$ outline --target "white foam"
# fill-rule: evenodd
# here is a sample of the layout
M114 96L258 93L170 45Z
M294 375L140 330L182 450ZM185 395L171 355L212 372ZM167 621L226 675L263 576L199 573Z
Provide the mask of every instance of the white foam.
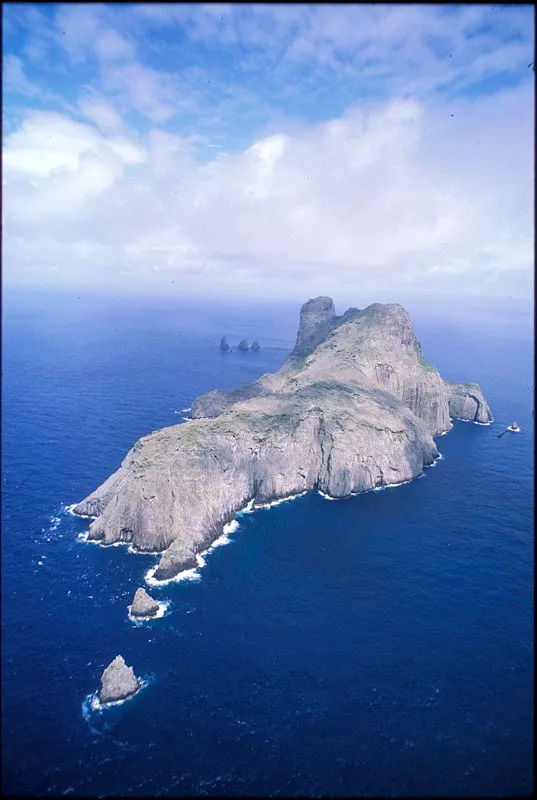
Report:
M231 521L224 525L223 530L223 535L230 534L236 532L239 528L239 522L235 519L231 520ZM213 546L217 543L215 542L212 546Z
M453 423L450 419L450 427L446 430L436 435L440 436L443 436L450 432L453 428Z
M191 411L191 407L190 407L180 410L184 413L190 412Z
M101 541L100 542L100 543L103 548L116 547L125 546L130 547L131 543L126 541L119 540L111 543L105 543Z
M181 417L181 420L185 422L189 422L193 420L192 419L188 417L183 417L185 416Z
M162 555L162 551L149 551L137 549L134 545L130 544L130 545L127 551L129 554L157 556Z
M461 422L468 423L472 423L478 425L485 426L489 426L493 423L491 422L484 423L473 420L463 419L457 417L453 418Z
M199 570L205 567L207 563L205 556L207 556L217 548L232 543L228 535L237 531L240 526L237 520L232 520L223 526L223 533L205 550L195 555L197 567L184 570L172 578L160 580L155 578L154 575L158 565L153 566L146 574L145 579L146 583L153 586L161 586L166 585L172 582L178 582L187 580L196 581L202 579Z
M254 509L254 499L252 498L244 507L237 512L236 511L237 515L247 514L249 513L253 513Z
M154 574L158 568L158 564L148 570L144 577L145 582L152 586L157 587L167 585L174 582L191 581L197 581L201 579L196 567L181 572L171 578L160 580L155 578Z
M425 463L424 468L434 468L437 464L439 461L443 460L443 456L440 452L434 459L432 463L430 464L426 464Z
M325 493L320 490L317 490L319 495L325 499L331 501L333 501L339 499L341 498L336 498L329 495Z
M76 538L79 542L92 544L97 545L101 545L100 540L94 539L90 539L89 536L89 531L88 531L78 534Z
M128 619L134 624L138 626L142 625L153 620L162 618L169 612L170 602L168 601L157 601L159 606L158 610L155 615L147 616L139 616L131 614L131 605L128 606Z
M305 495L309 492L305 491L304 492L297 494L277 499L268 503L256 505L252 506L254 510L263 509L269 509L273 507L277 506L283 503L296 499Z
M79 518L92 519L97 518L93 515L81 514L76 514L74 510L78 504L75 503L70 505L63 508L63 511Z
M89 722L90 720L90 712L96 712L100 714L108 709L108 708L122 705L138 695L148 685L148 681L144 679L140 679L140 685L136 692L128 697L120 700L103 703L99 700L99 693L97 692L87 695L82 705L82 711L84 719Z
M51 526L49 529L49 532L53 532L56 531L59 526L61 522L61 520L59 516L51 516L49 519Z

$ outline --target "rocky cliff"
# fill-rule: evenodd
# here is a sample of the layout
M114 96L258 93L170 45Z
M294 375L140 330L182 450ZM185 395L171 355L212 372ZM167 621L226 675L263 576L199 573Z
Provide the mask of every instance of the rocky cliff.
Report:
M95 516L88 536L109 543L129 540L138 550L164 551L154 578L165 579L197 564L196 555L212 542L241 508L315 489L337 498L416 478L438 455L433 437L450 429L450 415L479 422L491 421L490 412L477 384L445 383L436 369L425 360L408 315L402 306L374 304L361 311L354 307L337 317L331 298L310 299L302 308L296 346L279 370L231 393L212 391L193 402L190 423L162 429L139 440L125 458L119 470L74 509L77 513Z

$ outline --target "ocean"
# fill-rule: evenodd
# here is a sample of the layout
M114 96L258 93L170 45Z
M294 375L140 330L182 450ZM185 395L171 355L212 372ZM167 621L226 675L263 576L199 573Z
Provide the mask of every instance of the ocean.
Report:
M232 389L277 368L295 343L299 304L187 304L181 301L12 291L3 297L2 454L2 767L4 793L31 796L257 795L268 796L497 796L530 794L533 786L533 333L527 322L480 320L472 315L456 324L424 316L414 319L424 353L446 379L479 381L495 420L489 427L459 422L437 442L443 458L413 483L330 503L315 493L242 517L226 545L213 549L194 579L148 589L168 606L165 616L142 625L129 621L126 609L156 557L128 553L126 547L103 548L80 541L89 524L66 511L111 474L140 435L182 421L196 395L213 388ZM104 668L119 653L146 682L134 699L103 711L91 706ZM260 352L220 354L218 343L225 333L233 346L242 338L261 342ZM497 437L516 418L522 432Z

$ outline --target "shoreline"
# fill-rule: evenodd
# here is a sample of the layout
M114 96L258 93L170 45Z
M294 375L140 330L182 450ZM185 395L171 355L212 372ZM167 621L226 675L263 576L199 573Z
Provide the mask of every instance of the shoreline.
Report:
M158 611L153 615L143 616L131 614L132 603L128 607L128 611L127 616L133 625L139 626L157 619L161 619L169 613L170 605L170 601L155 601L158 603L159 607Z
M234 513L234 518L224 524L222 531L216 538L195 555L196 565L180 571L170 578L158 579L154 577L159 565L158 563L151 567L144 575L144 580L148 585L158 588L176 582L201 580L200 570L207 565L206 557L217 548L232 543L229 535L237 531L240 525L237 517L260 510L266 510L316 491L322 498L328 501L343 500L373 491L378 492L408 484L424 475L423 470L420 474L405 481L398 482L357 492L353 492L343 497L333 497L319 489L312 489L263 503L255 504L255 498L251 499L242 507ZM142 551L135 548L131 542L120 541L105 545L99 540L88 539L89 531L84 534L79 534L77 539L85 543L91 543L106 547L128 545L128 553L136 555L143 555L162 556L165 551ZM455 416L451 421L451 427L432 438L447 435L454 427L453 420L488 426L493 423L479 423L472 420L460 420ZM443 459L443 455L439 452L431 464L424 464L423 469L432 468ZM74 513L75 504L64 509L75 516L89 518L97 518ZM148 618L140 618L147 620L161 618L156 616Z

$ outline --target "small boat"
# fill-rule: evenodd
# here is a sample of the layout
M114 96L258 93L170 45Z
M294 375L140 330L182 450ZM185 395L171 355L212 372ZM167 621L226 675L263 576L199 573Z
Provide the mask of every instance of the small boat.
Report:
M509 426L500 434L499 433L498 438L500 438L508 432L520 432L520 427L516 421Z

